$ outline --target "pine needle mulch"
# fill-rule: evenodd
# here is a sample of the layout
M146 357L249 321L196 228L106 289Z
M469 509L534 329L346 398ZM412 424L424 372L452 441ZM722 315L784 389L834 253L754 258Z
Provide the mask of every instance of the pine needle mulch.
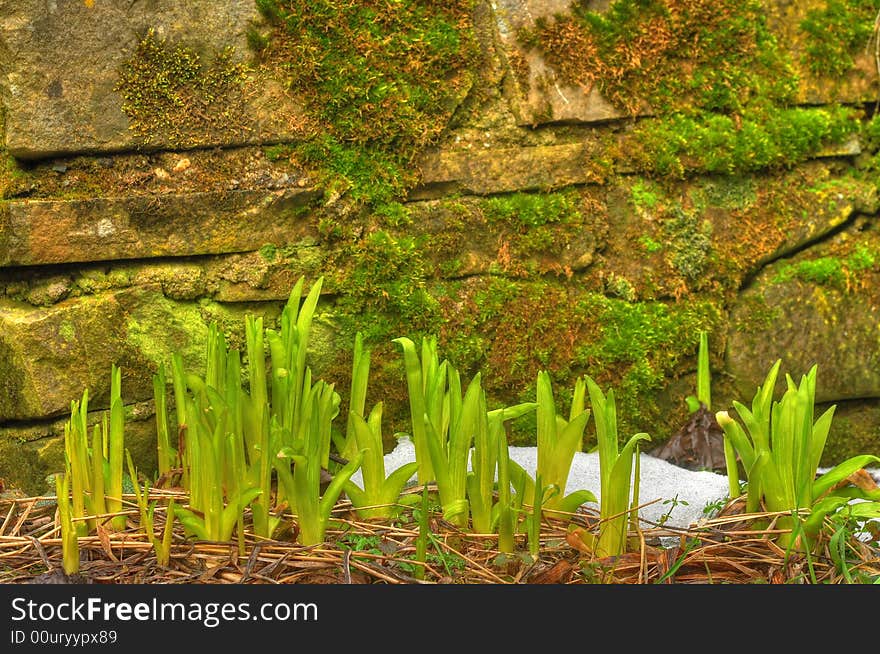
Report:
M37 497L0 500L0 583L199 584L645 584L830 584L871 583L880 577L880 534L875 530L832 540L830 531L810 556L785 551L776 544L773 514L743 515L741 502L731 502L715 516L685 530L647 524L630 533L630 551L619 557L598 559L573 532L582 529L598 534L598 515L586 511L575 514L570 522L546 521L542 524L538 557L531 557L526 534L517 535L515 554L499 554L497 536L466 533L444 521L439 511L431 514L425 563L415 561L419 527L407 507L395 521L367 522L357 520L349 504L340 501L334 512L335 520L322 545L307 547L295 543L296 525L291 515L288 530L274 540L257 539L245 529L244 538L225 543L187 541L181 526L175 525L170 564L161 568L143 530L138 527L134 496L126 496L128 529L116 533L99 526L97 533L79 539L80 574L67 578L61 570L61 542L54 498ZM156 510L156 533L163 529L165 514L162 508Z

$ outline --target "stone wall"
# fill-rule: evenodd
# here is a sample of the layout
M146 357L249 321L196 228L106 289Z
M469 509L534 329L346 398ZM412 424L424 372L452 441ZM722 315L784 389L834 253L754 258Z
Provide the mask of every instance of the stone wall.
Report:
M387 434L407 430L402 364L391 338L437 334L443 351L468 375L480 370L493 403L529 398L537 370L550 369L561 395L585 372L618 392L622 429L647 431L660 443L686 419L685 396L693 394L699 329L709 330L715 409L735 399L747 402L776 357L794 377L819 364L819 400L839 404L825 463L857 451L880 454L880 311L880 238L877 231L878 73L865 47L874 16L852 4L853 41L819 42L814 26L831 19L825 2L664 0L633 44L606 55L565 0L504 0L455 3L448 16L431 4L406 18L432 30L406 43L422 66L447 56L436 77L449 87L431 111L397 114L408 137L360 136L388 93L406 86L392 78L363 109L369 120L354 128L324 111L328 97L316 75L298 75L289 35L249 0L114 3L110 0L0 0L0 71L5 130L0 215L0 479L38 493L62 459L59 437L70 405L88 387L95 421L107 406L110 364L121 365L132 451L143 466L153 465L152 374L176 351L198 372L209 323L218 321L234 345L241 343L245 315L275 320L298 277L326 279L313 339L312 366L345 395L354 332L363 331L375 354L368 403L386 400ZM723 42L687 53L668 44L712 39L695 25L710 19L735 33L737 64ZM577 11L609 18L608 39L628 0L575 3ZM377 196L383 183L386 157L403 173L393 195ZM756 80L792 81L784 93ZM529 426L518 425L513 437L528 440Z

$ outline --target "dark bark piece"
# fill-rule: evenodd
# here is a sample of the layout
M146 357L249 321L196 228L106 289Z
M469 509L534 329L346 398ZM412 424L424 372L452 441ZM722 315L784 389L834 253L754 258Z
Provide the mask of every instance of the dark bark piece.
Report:
M542 570L532 575L527 579L527 583L534 584L552 584L565 583L569 581L573 572L573 565L569 562L565 560L560 560L552 566Z
M724 453L723 432L714 415L702 404L699 409L691 415L685 425L664 444L648 453L654 456L690 470L726 471L726 466Z

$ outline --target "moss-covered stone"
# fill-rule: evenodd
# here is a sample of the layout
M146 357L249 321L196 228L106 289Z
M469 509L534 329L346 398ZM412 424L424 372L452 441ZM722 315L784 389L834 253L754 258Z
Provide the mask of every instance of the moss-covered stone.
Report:
M6 301L0 307L0 389L0 420L41 418L69 411L70 401L80 396L84 388L91 388L98 406L107 399L109 391L109 370L124 350L124 310L114 295L63 302L53 307L35 310L31 307Z
M854 456L865 454L880 456L880 440L877 436L880 431L880 399L836 402L836 407L828 437L820 464L824 466L832 466ZM817 416L828 408L829 404L817 405Z
M732 308L726 367L742 395L750 397L776 358L782 359L783 370L797 379L814 364L818 364L817 400L824 402L880 397L880 300L876 292L880 258L880 242L870 223L858 223L820 246L807 250L788 260L780 261L763 270Z
M180 43L170 44L151 28L142 37L128 59L120 66L120 78L114 90L123 97L122 109L130 119L129 127L148 145L160 140L173 147L203 145L216 139L217 131L228 132L233 138L251 128L246 110L245 91L249 69L241 61L234 61L232 48L228 47L217 53L208 61L204 61L199 52Z
M314 192L295 188L282 191L249 190L154 196L103 197L86 200L15 200L4 202L0 208L0 238L7 239L7 246L0 254L0 266L17 266L193 255L256 250L267 242L286 244L300 239L310 233L310 225L302 219L301 209L313 200Z
M64 448L63 443L64 427L70 416L57 419L32 423L0 425L0 476L9 487L17 488L31 496L54 493L54 486L47 478L64 470ZM152 401L125 406L125 446L139 470L150 475L154 474L157 468L156 433L154 407ZM105 411L93 411L88 414L87 424L91 426L99 423L104 417Z
M656 399L669 380L684 372L684 361L692 357L699 329L717 330L725 314L718 301L706 300L672 303L650 302L632 303L593 292L586 292L574 284L547 280L526 282L474 277L448 290L449 297L443 300L445 318L441 341L451 359L468 371L482 370L483 385L496 401L507 402L529 398L538 370L547 369L559 385L571 388L576 376L587 373L605 387L614 387L620 403L621 424L628 430L645 429L660 438L667 436L671 422L656 403Z
M474 1L468 0L440 3L333 2L285 3L274 0L261 0L256 4L273 28L261 49L262 60L287 75L289 86L303 100L308 113L307 138L297 149L298 156L315 167L325 187L346 192L354 201L387 202L402 194L418 180L410 164L423 148L437 141L472 85L479 51L474 31Z

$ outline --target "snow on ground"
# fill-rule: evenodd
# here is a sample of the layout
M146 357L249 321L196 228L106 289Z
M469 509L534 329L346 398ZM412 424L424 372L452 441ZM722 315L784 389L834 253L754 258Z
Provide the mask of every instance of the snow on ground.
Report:
M639 504L644 505L640 510L640 518L646 522L643 526L648 529L667 515L664 526L686 528L706 516L704 509L709 505L726 499L728 494L728 478L724 475L703 471L698 472L679 467L661 459L642 453L641 458ZM565 494L580 489L589 490L600 500L599 458L597 453L577 452L572 463ZM415 448L410 440L402 437L393 451L385 455L386 475L403 465L415 460ZM510 458L515 461L534 477L537 461L537 451L535 447L509 447ZM363 486L361 473L359 469L351 479L359 486Z

